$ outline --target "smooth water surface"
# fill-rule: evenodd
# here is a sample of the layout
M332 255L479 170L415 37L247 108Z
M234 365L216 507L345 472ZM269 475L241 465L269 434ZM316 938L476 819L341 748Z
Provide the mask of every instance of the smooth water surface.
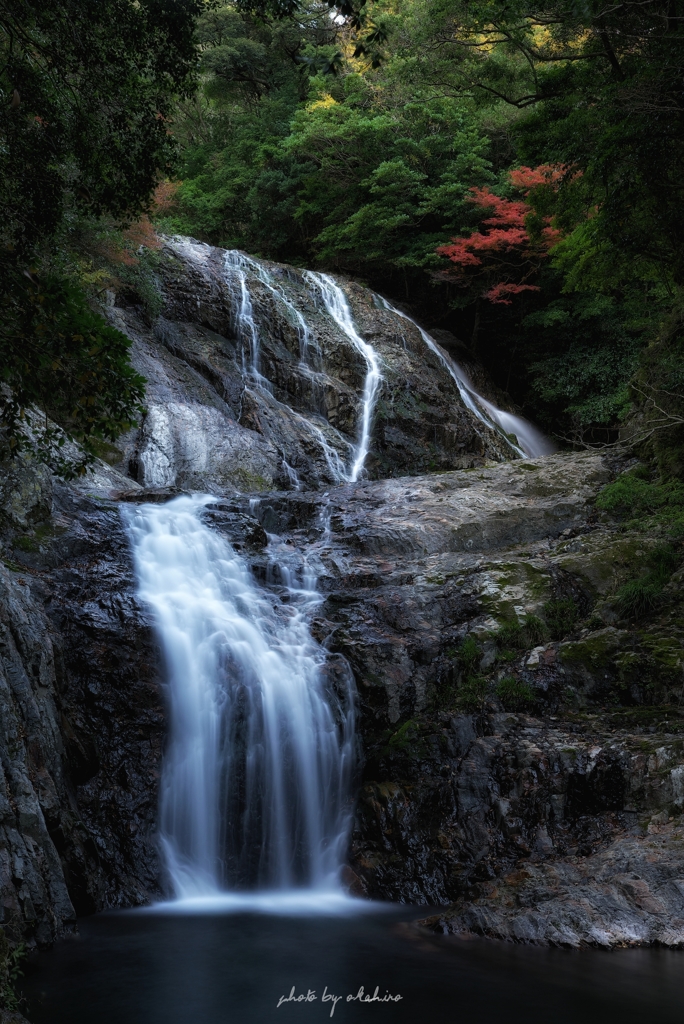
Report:
M97 916L80 922L81 937L64 942L40 957L25 979L29 1019L36 1024L263 1024L319 1024L330 1019L331 1002L321 1000L324 990L343 999L335 1005L333 1020L342 1024L420 1024L423 1020L469 1024L668 1024L682 1020L684 1004L684 952L662 950L582 951L547 950L478 940L466 941L420 933L410 923L405 909L350 917L291 918L241 914L218 916L156 916L137 911ZM358 994L361 985L366 993L402 995L400 1003L348 1003L345 996ZM289 995L294 985L295 995L315 993L311 1002L287 1002L277 1009L279 997Z

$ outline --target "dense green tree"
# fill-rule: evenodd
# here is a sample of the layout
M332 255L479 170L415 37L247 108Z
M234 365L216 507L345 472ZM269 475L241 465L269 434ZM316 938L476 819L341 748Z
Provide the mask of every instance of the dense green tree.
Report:
M116 437L141 397L141 382L126 370L125 340L88 309L83 295L77 296L72 285L44 273L59 239L77 215L132 218L147 208L156 182L169 168L177 147L168 125L178 97L192 91L197 59L193 33L200 0L0 0L0 294L3 316L0 332L0 442L14 451L27 446L49 452L48 433L43 433L44 444L20 428L31 402L41 401L74 435L86 441L92 436Z
M202 123L203 135L188 143L174 226L213 241L277 258L345 271L416 304L428 321L449 327L471 344L497 381L553 432L587 438L612 437L635 394L627 385L651 341L677 335L683 273L684 210L681 185L684 58L682 0L649 0L611 6L560 0L404 0L341 3L234 0L202 18L202 118L188 117L187 125ZM519 252L537 252L544 231L556 241L539 266L514 266L504 283L506 307L482 298L498 279L464 288L435 250L470 251L480 238L491 239L491 213L468 201L473 186L486 191L494 207L517 199L509 172L542 164L559 169L554 189L533 189L519 227L528 237Z
M198 0L41 0L0 0L0 238L3 245L30 252L36 243L53 236L66 212L75 208L96 215L130 216L146 206L159 174L167 168L176 148L168 126L176 95L189 92L197 59L193 39L194 17L201 7Z

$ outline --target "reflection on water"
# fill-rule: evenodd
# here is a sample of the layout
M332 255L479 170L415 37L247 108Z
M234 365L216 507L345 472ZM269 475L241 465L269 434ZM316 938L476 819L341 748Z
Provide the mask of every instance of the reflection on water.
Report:
M289 1024L316 1024L330 1019L331 1001L321 1002L323 994L343 997L334 1007L334 1020L340 1024L408 1024L430 1019L485 1024L529 1024L532 1020L554 1024L667 1024L681 1021L684 1002L684 952L660 950L563 951L427 936L414 929L404 912L390 911L357 917L313 918L238 914L221 916L155 915L138 912L103 915L81 922L81 935L40 956L27 973L24 987L29 1003L28 1017L36 1024L260 1024L269 1020ZM346 995L357 995L363 985L365 994L402 995L401 1002L347 1002ZM314 993L315 999L277 1005L281 996L289 996L294 985L294 996Z

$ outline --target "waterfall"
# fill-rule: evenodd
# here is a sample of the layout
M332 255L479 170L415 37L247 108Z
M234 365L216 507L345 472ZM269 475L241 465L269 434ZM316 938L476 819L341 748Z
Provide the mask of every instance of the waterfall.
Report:
M244 270L248 269L276 298L284 306L296 325L300 346L300 357L305 363L312 340L311 333L304 317L296 307L289 299L283 290L275 284L272 276L262 264L238 250L230 250L226 252L225 261L226 268L233 267L239 267L244 275Z
M361 409L355 445L328 423L323 423L324 429L334 437L333 444L329 441L321 426L310 418L278 401L272 393L272 385L260 372L259 349L259 326L255 318L249 283L250 276L267 289L285 310L288 319L296 328L299 340L301 369L310 372L307 361L309 351L320 351L306 319L266 267L238 249L223 252L223 279L231 294L236 332L242 343L244 371L261 391L264 400L294 417L320 448L331 479L334 483L355 482L361 477L370 447L373 415L382 379L380 359L376 351L358 332L344 291L331 275L305 270L303 276L331 318L366 363L366 372L361 400ZM515 455L524 458L545 455L555 450L554 445L527 420L497 407L477 391L465 370L446 353L433 337L410 317L381 296L376 296L381 306L415 326L428 349L435 355L454 381L463 404L486 427L500 435ZM210 247L178 236L170 241L178 252L206 271ZM282 465L292 487L299 487L298 475L282 455Z
M257 588L246 564L222 535L204 523L214 499L207 496L182 496L162 505L143 505L125 512L139 584L139 596L152 610L166 665L171 735L163 766L160 803L160 831L163 856L174 896L180 900L207 899L234 892L341 894L339 875L345 852L349 824L347 806L353 755L353 686L348 668L330 659L310 634L308 623L320 601L310 569L273 566L282 594Z
M419 324L409 316L398 309L382 296L377 295L380 304L389 311L413 324L418 330L425 344L438 358L455 382L462 400L468 409L489 428L501 434L513 450L521 457L536 457L551 453L556 450L553 444L529 422L521 417L500 409L482 396L475 390L467 374ZM512 441L510 435L515 435L516 443Z
M382 379L379 359L373 347L360 336L356 329L348 302L341 288L330 275L305 270L305 278L313 283L320 295L327 311L364 359L367 365L362 402L362 414L358 442L348 477L349 482L357 481L362 471L369 450L373 413L378 390Z
M236 313L236 332L242 344L243 371L250 372L259 384L268 388L270 384L260 373L259 333L254 318L250 292L247 283L247 258L238 250L229 250L224 253L224 261L227 282L231 290ZM245 342L249 353L249 365L245 359Z
M335 482L355 482L362 472L370 445L373 411L381 378L379 358L373 347L362 338L356 329L349 305L343 291L330 275L305 270L304 278L313 284L320 295L327 311L355 348L364 358L367 368L362 399L362 408L358 439L349 469L345 470L337 453L327 441L321 430L307 421L307 425L322 448L326 462ZM285 307L296 323L300 345L300 357L305 364L311 342L311 333L304 317L278 286L273 281L272 276L262 265L242 252L231 250L225 253L224 264L228 281L232 283L233 297L238 310L239 336L248 338L252 354L252 373L259 383L269 385L258 371L258 333L247 283L247 272L251 272Z

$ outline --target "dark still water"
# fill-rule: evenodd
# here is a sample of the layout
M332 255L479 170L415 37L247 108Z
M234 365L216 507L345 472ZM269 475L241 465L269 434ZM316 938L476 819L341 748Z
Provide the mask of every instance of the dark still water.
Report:
M406 913L390 912L338 918L312 918L239 914L222 916L156 915L140 912L103 915L81 921L79 936L40 956L24 980L29 1019L36 1024L262 1024L317 1024L330 1019L331 1001L322 1002L323 993L343 997L335 1006L333 1021L343 1024L438 1021L498 1024L537 1021L552 1024L667 1024L684 1020L684 952L662 950L630 950L613 952L548 950L422 935L411 926ZM346 1002L363 986L366 993L401 995L399 1003ZM315 992L315 1001L277 1003L295 987L295 995Z

